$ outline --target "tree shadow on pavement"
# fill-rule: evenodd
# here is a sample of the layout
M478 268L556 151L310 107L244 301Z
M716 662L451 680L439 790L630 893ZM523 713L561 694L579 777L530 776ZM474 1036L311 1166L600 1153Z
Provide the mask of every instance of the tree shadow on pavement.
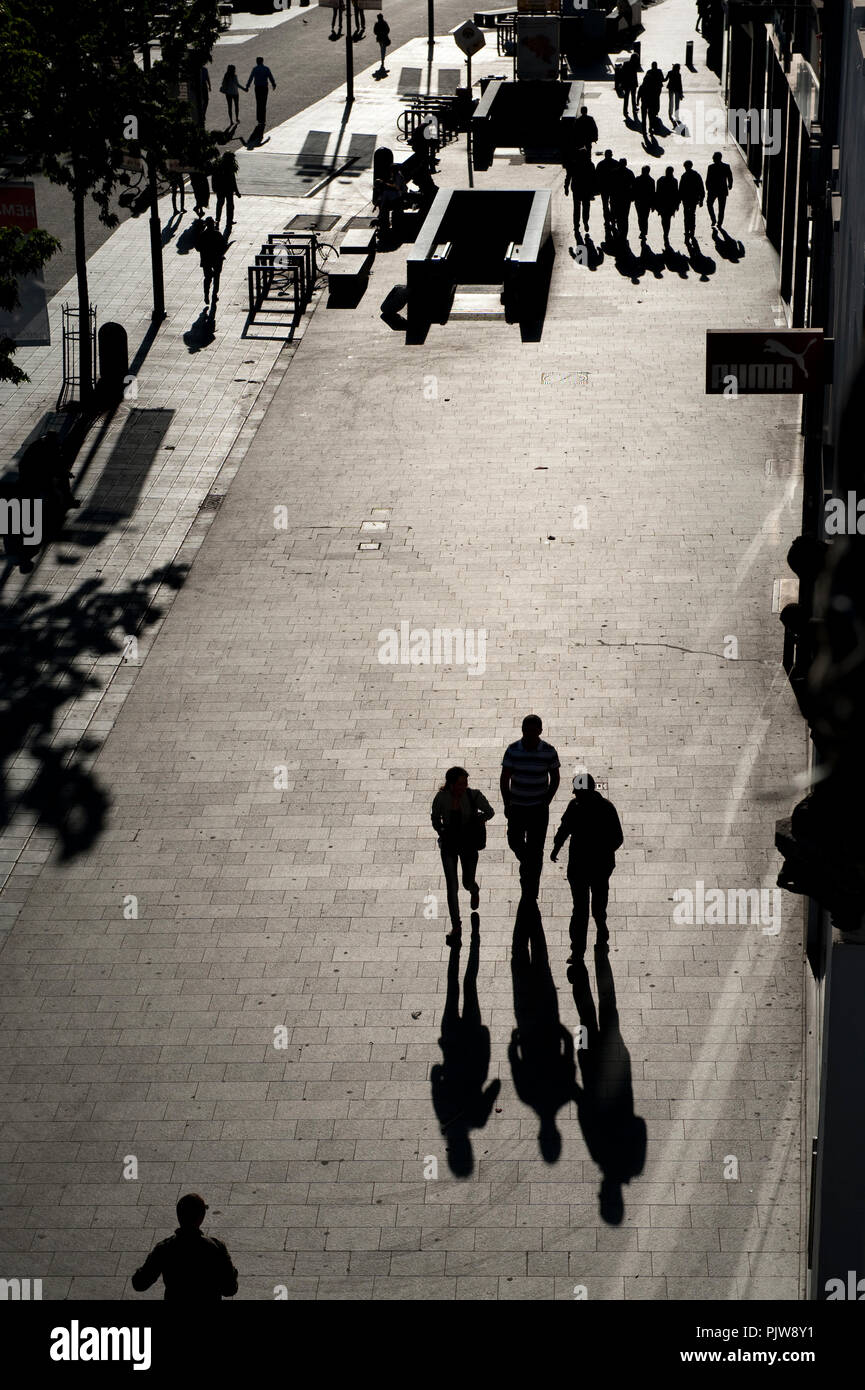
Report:
M111 801L88 765L99 744L88 738L57 741L56 733L69 704L105 687L92 670L95 660L125 652L129 639L157 621L163 613L152 601L160 585L177 590L185 580L186 566L167 566L121 590L110 590L101 578L87 579L61 600L44 592L26 590L10 601L0 603L0 830L10 825L18 809L28 808L57 833L59 859L68 860L92 846L103 828ZM21 787L22 767L29 780Z
M515 921L512 950L512 975L516 1026L513 1032L508 1052L515 1088L520 1099L537 1112L540 1122L538 1139L541 1155L547 1163L555 1163L560 1156L562 1141L556 1122L558 1110L574 1099L576 1085L573 1037L560 1021L556 988L551 972L540 913L536 900L524 896L520 901Z
M568 971L582 1028L584 1045L577 1052L583 1086L574 1086L580 1127L591 1156L603 1174L599 1197L601 1218L610 1225L620 1225L624 1215L622 1188L644 1169L648 1136L645 1121L634 1114L634 1106L630 1056L621 1036L613 977L606 948L595 948L595 964L598 989L598 1013L596 1017L586 966L579 959Z
M485 1087L491 1056L490 1030L482 1024L477 988L480 946L478 913L471 913L472 934L463 988L463 1013L459 1011L460 980L459 975L460 941L455 939L450 952L446 1001L442 1019L439 1043L443 1056L443 1062L433 1066L430 1075L433 1105L445 1140L449 1168L456 1177L468 1177L475 1167L469 1131L486 1126L501 1085L498 1078Z

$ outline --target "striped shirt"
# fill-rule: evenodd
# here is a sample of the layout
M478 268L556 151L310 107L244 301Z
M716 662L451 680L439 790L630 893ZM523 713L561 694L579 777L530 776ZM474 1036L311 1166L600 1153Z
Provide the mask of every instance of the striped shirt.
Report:
M509 745L503 758L502 767L511 772L510 798L513 805L522 806L545 805L549 800L549 774L561 766L555 748L541 740L535 750L525 749L521 740Z

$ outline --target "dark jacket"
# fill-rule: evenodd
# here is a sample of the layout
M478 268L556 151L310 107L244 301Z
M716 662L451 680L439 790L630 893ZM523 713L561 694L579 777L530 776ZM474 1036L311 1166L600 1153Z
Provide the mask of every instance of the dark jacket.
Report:
M566 196L570 188L573 188L574 197L580 199L590 199L594 198L597 188L595 169L588 151L584 149L577 149L565 164L565 184L564 191Z
M668 91L672 94L677 95L681 98L683 95L683 87L681 71L674 71L672 68L666 77Z
M638 95L639 102L651 110L659 107L664 78L661 69L647 71L640 87Z
M470 816L453 816L451 795L448 789L438 792L433 801L431 811L431 821L434 829L443 842L450 845L464 842L471 843L471 835L472 819L480 812L486 822L494 817L495 812L481 792L473 788L468 788L461 802L461 808L470 810Z
M588 147L598 140L598 130L595 120L589 115L576 117L574 124L575 147L580 148Z
M612 194L617 187L618 175L617 171L619 167L615 159L602 158L594 167L596 188L602 193Z
M632 171L627 165L617 164L617 171L612 186L612 197L618 205L630 204L633 198L636 179Z
M655 182L651 174L641 174L635 180L633 190L633 201L637 207L652 209L655 205Z
M635 54L618 68L618 79L621 90L630 92L636 90L639 82L639 60Z
M678 183L674 175L669 176L663 175L657 181L655 191L655 208L660 213L668 213L672 216L678 209L681 202Z
M683 172L679 182L679 192L682 205L695 207L704 203L705 190L702 178L694 168Z
M211 176L212 191L218 196L225 196L229 195L240 196L234 171L229 171L217 166Z
M733 178L730 165L723 161L713 162L708 167L705 180L706 189L708 193L717 195L726 193L732 188Z
M618 814L613 804L596 791L579 793L568 805L554 839L553 852L557 853L570 836L569 857L569 868L610 870L615 866L615 851L623 844L623 836Z
M199 237L196 248L199 252L201 268L219 268L224 260L225 249L222 237L218 230L214 228L203 229Z
M147 1290L162 1276L165 1300L177 1302L214 1302L238 1293L238 1276L225 1245L214 1237L205 1236L199 1229L185 1230L178 1228L174 1235L158 1243L142 1265L131 1277L132 1287L139 1292Z

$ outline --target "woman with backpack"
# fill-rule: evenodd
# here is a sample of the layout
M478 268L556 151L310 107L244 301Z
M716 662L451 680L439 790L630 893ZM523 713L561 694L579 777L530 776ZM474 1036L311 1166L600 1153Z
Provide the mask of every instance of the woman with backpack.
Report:
M445 876L451 932L446 938L448 944L458 943L462 935L459 902L459 867L462 871L462 885L471 895L471 910L475 913L479 904L479 887L476 878L479 851L486 846L486 822L494 816L494 811L482 793L468 787L469 773L462 767L452 767L447 770L444 783L433 800L431 811L432 825L437 834Z

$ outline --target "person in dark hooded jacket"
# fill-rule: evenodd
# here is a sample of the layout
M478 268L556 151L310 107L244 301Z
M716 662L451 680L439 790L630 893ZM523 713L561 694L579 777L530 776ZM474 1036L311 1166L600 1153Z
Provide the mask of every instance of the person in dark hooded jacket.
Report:
M614 805L596 791L593 776L582 772L573 778L574 795L567 807L555 837L550 859L554 863L565 841L570 839L567 875L573 897L573 910L570 926L571 955L569 963L581 960L586 950L590 903L597 931L596 949L608 949L609 934L606 921L610 877L615 867L615 852L623 843L622 828Z

